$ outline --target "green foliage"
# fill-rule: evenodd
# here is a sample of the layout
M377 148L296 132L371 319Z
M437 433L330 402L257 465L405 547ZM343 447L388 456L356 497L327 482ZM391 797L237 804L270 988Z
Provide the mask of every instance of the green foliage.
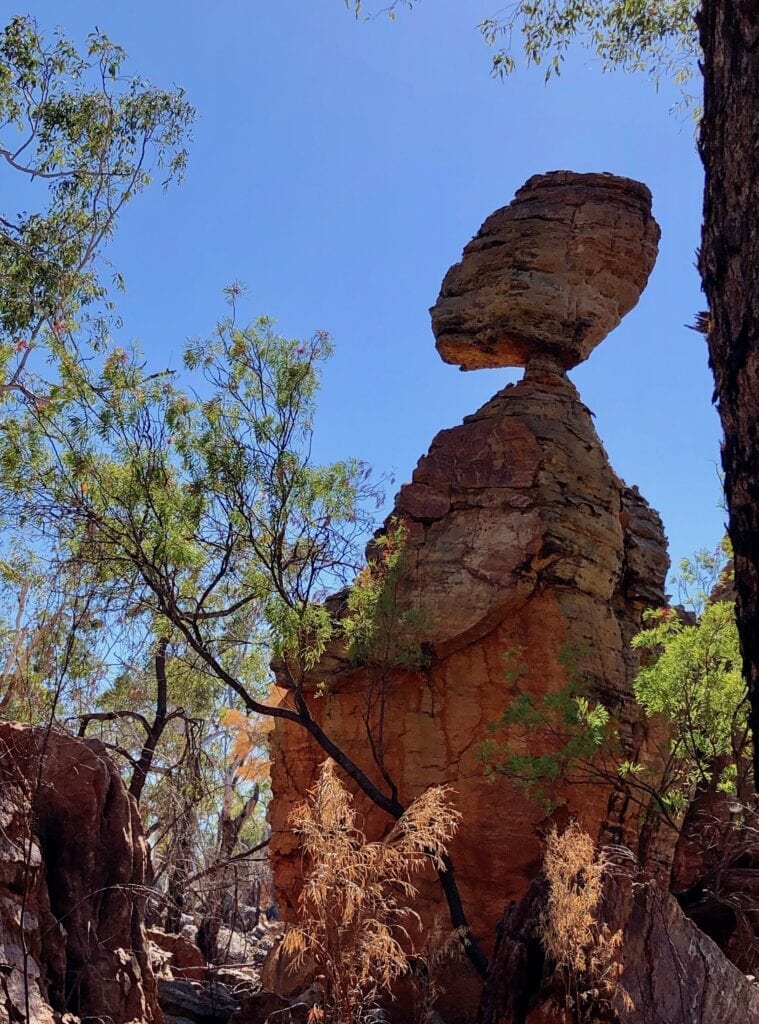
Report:
M514 0L496 14L483 18L478 27L486 43L493 48L492 68L494 76L505 77L518 67L518 40L526 65L546 66L545 80L559 75L568 50L577 42L599 58L604 72L618 67L626 71L646 71L658 82L662 76L670 77L681 87L696 73L698 48L694 0L665 0L653 3L649 0ZM420 0L393 0L377 11L394 19L398 7L413 8ZM366 6L361 0L345 0L358 17Z
M509 6L505 14L484 19L480 27L487 44L497 47L493 60L493 72L501 76L508 74L517 67L511 38L521 36L524 56L527 64L540 65L546 63L546 79L559 74L568 49L576 41L592 50L600 60L604 71L619 67L627 71L647 71L657 79L663 74L673 77L681 85L694 74L697 40L693 0L670 0L653 4L648 0L521 0Z
M488 724L490 738L480 745L479 752L485 776L506 775L527 795L541 804L547 813L563 799L557 795L557 783L593 773L597 756L616 747L616 737L606 706L591 698L589 686L580 669L578 652L566 647L559 653L566 675L566 682L560 689L539 695L527 688L529 675L522 659L523 650L508 651L504 657L504 676L509 686L512 699L499 719Z
M678 576L671 581L676 586L680 603L697 616L701 615L711 599L714 592L730 583L732 570L731 566L732 550L729 539L726 535L715 550L700 549L692 558L681 559Z
M649 716L659 716L666 722L670 732L670 799L681 805L696 783L710 780L714 770L729 757L729 768L721 774L721 785L732 792L747 746L747 701L742 677L738 634L732 602L721 601L707 606L697 624L688 625L668 609L647 614L648 627L633 639L633 648L651 653L654 659L638 673L634 684L636 697Z
M242 822L237 844L261 837L266 780L231 772L236 759L231 736L219 723L224 708L275 715L269 699L272 657L278 657L296 692L338 628L322 601L326 592L346 584L362 559L362 547L379 495L365 465L353 459L320 466L311 456L314 414L321 370L332 349L323 331L304 341L282 338L267 317L241 327L235 319L236 286L227 295L233 308L207 340L188 343L183 375L150 371L138 353L109 344L81 357L64 344L50 346L47 377L33 393L10 392L0 413L1 500L6 522L0 555L10 611L0 626L0 653L10 655L20 637L19 671L0 688L0 712L77 729L87 715L87 734L99 737L133 779L160 704L154 660L157 645L166 640L164 719L140 802L157 864L165 877L184 878L213 858L222 812ZM20 634L13 606L30 583ZM266 760L266 737L256 755ZM251 817L245 809L258 797Z
M669 608L650 611L643 617L647 627L633 638L632 648L644 654L644 664L634 680L634 694L646 717L652 720L652 737L657 737L644 764L623 757L614 721L606 707L591 696L574 651L562 651L567 680L559 690L539 695L531 685L519 650L505 655L505 672L512 698L500 719L489 724L490 738L479 747L485 775L504 774L548 811L556 804L557 783L607 780L608 784L624 783L643 808L649 799L672 825L685 810L697 785L709 784L716 774L720 790L730 793L745 793L750 764L747 707L733 603L725 600L710 603L707 596L715 582L724 582L727 548L723 545L715 552L700 552L691 560L684 560L680 587L702 614L690 619Z
M281 338L267 317L241 328L232 315L219 323L211 340L189 343L184 361L194 390L182 390L171 373L148 374L138 355L110 345L95 359L76 358L61 344L50 351L55 381L43 398L15 394L0 422L0 449L9 544L19 535L45 542L61 563L83 567L87 585L107 604L104 629L116 618L188 648L218 680L232 686L244 700L252 695L245 679L273 654L285 660L295 674L317 662L335 627L321 600L325 592L342 584L355 571L368 522L365 501L379 499L366 467L355 459L318 466L311 459L313 417L321 367L332 351L328 336L321 331L305 342Z
M426 616L413 608L401 607L400 599L407 568L407 529L400 520L392 520L386 532L373 538L371 555L367 564L357 575L348 594L347 611L341 625L352 658L356 663L382 670L395 667L412 669L424 667L428 661L423 639L428 624Z
M164 185L183 174L186 158L184 143L195 113L180 91L162 91L140 78L124 75L125 51L98 30L90 35L82 52L59 32L47 43L31 17L14 17L0 33L0 165L5 168L12 191L13 181L33 186L39 199L36 211L14 214L4 209L0 215L0 376L16 386L26 386L23 378L31 350L41 341L72 341L77 319L85 309L105 298L105 286L96 271L96 262L124 204L149 185L153 168L163 169Z

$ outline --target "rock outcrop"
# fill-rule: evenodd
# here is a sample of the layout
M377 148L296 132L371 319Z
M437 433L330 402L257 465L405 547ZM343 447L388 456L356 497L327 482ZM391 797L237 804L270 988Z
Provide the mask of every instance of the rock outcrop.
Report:
M484 367L525 366L534 355L551 353L566 370L584 360L637 302L655 262L660 231L652 215L649 189L637 182L608 174L556 172L532 177L517 193L512 203L489 216L473 240L465 247L462 260L448 271L431 315L439 353L444 361L459 364L464 371Z
M520 686L538 699L567 685L566 653L571 651L592 694L603 700L617 718L623 743L632 756L646 739L630 693L636 665L627 645L646 607L661 603L668 560L660 520L635 490L628 487L613 473L588 411L563 369L578 363L636 301L653 264L658 234L645 186L607 175L557 174L531 179L511 206L493 215L447 277L432 319L442 356L465 367L527 365L524 380L507 387L461 425L440 432L397 497L392 520L403 524L406 535L405 571L398 590L399 619L413 611L424 656L421 668L394 667L378 683L370 667L353 664L344 650L332 649L312 677L327 694L311 701L311 711L331 738L382 788L392 779L404 804L431 785L451 783L464 820L451 848L462 899L477 938L490 950L505 900L520 897L538 870L544 811L503 777L484 778L478 749L513 697L503 661L516 651L524 670ZM297 839L288 829L288 814L312 784L324 754L301 728L278 719L273 738L272 861L283 912L293 915L302 869ZM593 834L629 840L624 798L602 784L573 787L564 794L568 808ZM475 1003L478 986L467 964L447 971L448 995L442 1014L451 1022L465 1019ZM433 876L422 885L421 908L427 921L445 908ZM382 834L387 818L361 798L368 833ZM521 737L524 751L540 752L533 737ZM373 758L366 725L381 755Z
M617 938L622 971L609 997L592 1017L601 1024L651 1024L658 1021L670 1024L733 1024L759 1024L759 984L742 974L695 924L685 916L673 896L637 868L631 857L626 864L612 863L607 869L597 923ZM557 998L538 938L538 923L545 906L546 884L536 878L523 898L509 906L499 927L499 937L477 1017L477 1024L550 1024L562 1019L553 1012Z
M0 1020L30 1024L50 1024L61 1019L102 1019L117 1024L160 1024L163 1018L157 1004L143 923L147 852L137 809L103 746L94 740L80 740L61 733L0 722Z

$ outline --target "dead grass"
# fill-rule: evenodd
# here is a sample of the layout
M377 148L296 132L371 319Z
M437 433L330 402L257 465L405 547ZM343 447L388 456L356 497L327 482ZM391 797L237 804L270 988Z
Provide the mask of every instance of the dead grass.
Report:
M563 1005L558 1007L563 1020L579 1024L588 1024L606 1019L614 994L621 995L630 1009L633 1005L620 985L622 966L618 958L622 937L620 932L611 934L607 926L599 921L599 909L603 888L603 875L607 862L603 852L598 852L592 839L578 824L573 823L560 835L555 828L548 836L544 858L544 871L549 887L547 903L540 925L540 939L563 992Z
M433 1024L436 1018L435 1011L436 1003L445 990L444 975L447 968L453 963L462 960L466 933L464 929L452 929L446 926L443 917L437 916L429 930L425 934L420 948L414 957L411 973L411 980L414 996L414 1024Z
M461 817L451 804L449 787L432 787L415 800L383 840L369 843L358 825L350 796L339 780L334 763L327 760L309 799L296 809L291 820L303 843L304 885L299 901L300 923L283 938L285 952L293 956L294 969L312 957L323 992L322 1005L312 1013L312 1019L337 1024L359 1024L396 979L409 971L409 953L413 946L411 930L416 931L420 920L412 907L417 891L412 879L430 860L439 867L448 841L455 832Z

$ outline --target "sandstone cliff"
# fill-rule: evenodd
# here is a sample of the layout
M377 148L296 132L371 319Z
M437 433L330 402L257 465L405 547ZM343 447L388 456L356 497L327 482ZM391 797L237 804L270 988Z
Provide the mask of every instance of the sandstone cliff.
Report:
M312 679L326 684L327 695L311 701L311 711L327 732L382 788L392 781L405 804L430 785L452 783L464 823L451 848L463 901L475 933L489 952L505 900L520 897L539 866L542 810L503 779L487 782L479 764L478 747L511 698L504 671L504 656L517 650L525 670L523 686L537 696L561 689L566 683L565 651L576 652L584 678L618 718L623 744L633 753L646 738L631 699L631 678L636 666L627 645L646 607L662 602L667 559L660 518L612 470L588 412L564 371L581 360L636 302L653 264L658 236L646 188L627 179L562 172L531 179L511 205L491 216L449 274L432 315L441 355L463 367L526 365L525 379L504 389L462 424L439 433L396 500L393 516L407 532L406 570L398 595L399 607L416 613L424 643L425 665L415 670L396 668L383 677L380 697L370 669L351 663L344 651L332 650ZM272 859L285 914L292 914L302 872L297 840L286 827L290 810L312 784L324 755L299 727L278 720L273 740ZM565 792L568 807L592 833L632 840L625 823L625 800L598 784ZM463 964L449 972L447 1005L451 1020L465 1019L475 1004L477 985ZM443 906L433 878L423 888L422 908L427 921ZM388 820L362 801L369 833L382 833Z

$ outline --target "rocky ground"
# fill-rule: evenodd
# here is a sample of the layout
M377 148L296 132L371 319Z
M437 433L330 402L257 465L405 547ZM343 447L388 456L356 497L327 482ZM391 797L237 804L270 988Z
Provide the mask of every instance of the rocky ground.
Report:
M157 996L166 1024L227 1024L231 1020L238 1024L263 1024L272 1012L289 1008L289 1002L262 991L261 971L267 956L282 934L281 922L263 921L246 933L222 929L219 937L225 963L218 965L207 965L193 938L194 927L189 923L180 935L175 935L154 927L148 930L152 964L157 980Z

